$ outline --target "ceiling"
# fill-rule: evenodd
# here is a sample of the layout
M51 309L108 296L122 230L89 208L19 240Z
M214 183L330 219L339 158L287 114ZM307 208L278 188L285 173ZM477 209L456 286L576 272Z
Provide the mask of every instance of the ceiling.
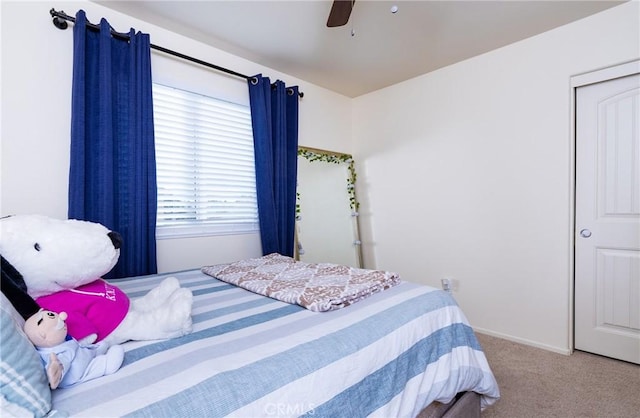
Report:
M355 97L414 77L529 37L599 12L624 2L610 0L530 1L522 0L500 1L425 1L390 1L356 0L347 26L335 28L325 27L332 1L274 1L270 0L254 1L116 1L94 1L107 7L211 45L217 48L350 97ZM398 9L395 14L390 11L395 4Z

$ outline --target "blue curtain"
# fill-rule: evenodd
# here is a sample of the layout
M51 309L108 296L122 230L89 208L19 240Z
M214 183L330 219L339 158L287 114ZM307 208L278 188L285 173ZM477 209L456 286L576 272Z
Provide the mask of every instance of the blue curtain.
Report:
M76 14L74 29L74 46L69 193L68 218L98 222L121 234L123 242L119 261L108 277L114 278L157 273L155 232L157 199L149 35L129 30L128 41L112 35L110 25L105 19L101 19L99 31L89 28L84 10Z
M297 169L298 129L298 86L286 87L284 83L278 80L272 85L269 78L257 75L248 81L254 142L257 198L262 249L264 255L275 252L288 256L293 256L294 248L295 214Z

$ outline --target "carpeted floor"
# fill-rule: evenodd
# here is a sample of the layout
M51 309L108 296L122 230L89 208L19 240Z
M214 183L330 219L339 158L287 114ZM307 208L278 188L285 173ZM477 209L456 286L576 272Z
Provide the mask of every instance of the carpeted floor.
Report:
M538 418L549 417L640 418L640 366L578 351L571 355L567 356L481 334L477 334L500 388L501 399L482 413L482 418Z

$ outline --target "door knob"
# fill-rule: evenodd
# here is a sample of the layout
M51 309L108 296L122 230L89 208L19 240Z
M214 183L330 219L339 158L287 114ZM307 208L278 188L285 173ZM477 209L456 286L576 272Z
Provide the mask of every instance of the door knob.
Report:
M588 229L582 229L580 232L580 236L584 238L589 238L592 234L590 230Z

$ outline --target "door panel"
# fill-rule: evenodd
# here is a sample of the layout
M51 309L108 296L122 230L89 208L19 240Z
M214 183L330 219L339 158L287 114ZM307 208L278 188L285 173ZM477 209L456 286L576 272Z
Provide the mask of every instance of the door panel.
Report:
M576 89L576 210L575 297L575 348L640 364L640 125L640 75L634 75L582 87Z

